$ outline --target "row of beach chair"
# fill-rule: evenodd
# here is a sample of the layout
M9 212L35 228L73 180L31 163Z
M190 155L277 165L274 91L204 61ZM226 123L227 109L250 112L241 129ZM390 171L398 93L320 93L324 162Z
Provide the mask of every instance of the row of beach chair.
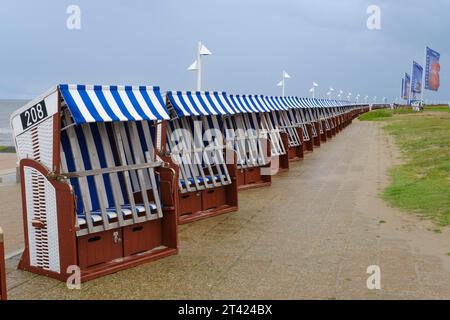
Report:
M140 264L178 253L178 225L238 210L238 190L271 185L271 175L289 169L289 162L301 160L306 152L311 152L345 127L359 114L368 110L368 106L348 102L292 97L274 97L258 95L229 95L223 92L191 92L177 91L161 92L159 87L58 85L15 112L11 120L20 167L23 197L22 201L25 238L25 250L19 264L20 269L66 281L72 266L78 266L82 281L86 281Z

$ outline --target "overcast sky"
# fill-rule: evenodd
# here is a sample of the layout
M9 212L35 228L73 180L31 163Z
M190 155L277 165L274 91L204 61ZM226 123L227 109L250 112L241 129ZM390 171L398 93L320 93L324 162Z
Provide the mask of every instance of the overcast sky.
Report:
M201 40L214 54L204 58L204 89L225 91L230 93L275 95L281 92L276 85L284 68L292 77L287 82L286 95L308 96L312 81L319 83L318 94L323 97L330 86L357 94L393 98L399 96L403 72L410 73L412 60L423 63L424 47L428 45L441 53L441 87L438 93L427 91L426 98L446 99L450 97L449 26L450 1L446 0L338 0L126 0L90 1L78 0L64 1L42 0L36 1L0 0L0 98L33 98L57 83L158 85L164 90L191 90L195 88L195 73L185 70L195 59L197 42ZM381 7L381 31L371 31L366 28L367 8L371 3ZM81 30L68 30L66 9L71 3L81 7Z

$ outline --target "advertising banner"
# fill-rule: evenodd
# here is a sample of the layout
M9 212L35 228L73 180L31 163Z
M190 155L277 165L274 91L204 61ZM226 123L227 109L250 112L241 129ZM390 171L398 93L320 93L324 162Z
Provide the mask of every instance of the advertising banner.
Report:
M439 53L427 47L426 48L426 54L425 63L426 61L425 70L425 89L434 91L438 91L440 84L440 62L439 64L440 55Z

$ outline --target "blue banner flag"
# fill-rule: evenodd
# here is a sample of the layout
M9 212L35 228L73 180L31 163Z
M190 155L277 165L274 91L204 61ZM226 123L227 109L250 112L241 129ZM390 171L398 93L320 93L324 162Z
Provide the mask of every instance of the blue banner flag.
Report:
M426 60L425 71L425 89L434 91L438 91L440 84L440 63L439 61L440 57L439 53L427 47L426 48L426 57L425 62Z
M421 65L414 61L413 61L411 85L410 96L410 102L414 102L420 100L420 96L422 92L422 85L423 69Z

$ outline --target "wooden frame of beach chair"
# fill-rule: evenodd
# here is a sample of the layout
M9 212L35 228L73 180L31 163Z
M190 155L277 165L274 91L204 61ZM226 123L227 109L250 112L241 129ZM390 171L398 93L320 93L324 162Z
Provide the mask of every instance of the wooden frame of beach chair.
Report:
M332 108L334 115L335 113L336 120L336 124L338 132L341 132L343 130L342 115L340 112L339 108L335 106L332 107Z
M224 93L214 92L179 92L171 91L166 94L166 104L171 116L171 120L165 122L165 129L167 133L167 138L161 149L162 153L168 156L167 161L180 168L179 174L177 193L180 205L177 215L179 224L186 223L238 210L236 161L232 150L232 159L228 164L226 160L227 152L224 137L223 117L226 113Z
M4 236L2 228L0 226L0 300L7 300L7 295L6 276L5 255L4 242Z
M341 106L340 109L342 110L344 121L344 127L346 127L351 123L352 111L352 110L343 106Z
M278 158L278 162L279 166L278 171L281 172L289 170L289 162L288 151L289 137L287 133L282 131L284 129L280 127L277 117L277 112L275 111L264 113L260 113L259 115L261 123L261 128L260 130L263 135L267 135L269 138L271 149L271 163L274 163L274 158Z
M18 268L65 281L79 270L79 280L83 282L102 276L177 253L178 243L175 189L174 183L179 173L156 157L155 146L162 138L155 126L158 122L169 118L158 87L136 87L59 85L14 113L11 119L20 165L25 243L25 249Z
M302 99L296 98L299 108L294 110L295 116L302 126L303 130L304 137L303 138L305 147L303 152L308 151L312 152L314 150L314 146L320 147L320 137L318 134L315 123L312 118L311 111Z
M317 137L317 133L315 133L315 128L311 122L307 118L304 110L299 107L294 108L296 109L291 109L290 112L295 120L296 125L301 127L303 136L302 138L303 146L302 150L304 155L307 152L313 152L314 148L314 133Z
M351 110L342 105L338 108L340 109L343 116L343 125L345 129L349 124L349 120L351 112Z
M348 120L350 116L350 110L349 110L343 106L340 106L338 107L342 116L343 122L343 128L346 128L348 126L349 122Z
M320 145L321 143L325 143L327 140L327 136L325 128L325 123L320 115L317 105L310 99L306 99L309 108L307 109L313 122L315 129L317 133L317 138L315 138L321 142L317 143L316 141L316 145Z
M330 139L332 139L333 135L332 126L329 115L327 113L326 109L319 105L318 104L317 109L316 108L321 124L322 122L322 130L325 134L327 140Z
M268 136L268 132L260 129L260 112L250 108L245 100L245 96L233 95L227 95L229 105L234 108L235 114L225 117L224 125L227 133L227 144L232 145L237 155L237 180L238 190L269 186L271 185L271 171L272 157L271 153L272 145Z
M336 117L337 124L337 128L338 132L341 132L344 128L344 122L342 113L339 107L335 106L333 106L332 109Z
M327 101L324 102L325 107L325 111L326 111L330 119L330 124L332 132L333 137L334 136L339 133L338 121L337 116L333 109L330 105L327 104Z
M293 112L292 108L295 108L294 102L290 100L290 97L284 97L280 98L276 98L275 101L277 101L281 107L277 114L280 127L282 129L285 131L289 138L287 152L289 161L297 161L303 159L304 155L304 135L302 125L298 120Z
M281 125L279 114L281 110L281 106L274 102L275 97L259 96L248 96L248 99L253 102L254 107L252 107L258 111L257 115L260 119L261 132L263 136L267 136L270 142L271 150L270 148L271 160L271 168L278 172L283 172L289 170L289 153L288 155L289 141L290 137L286 131ZM278 168L272 168L278 163Z
M325 105L323 109L322 107L323 113L329 124L331 135L333 138L337 133L336 124L336 120L334 115L331 109L326 106Z
M340 131L340 122L339 115L336 111L335 107L328 101L327 100L327 104L328 110L332 117L335 134L338 134Z
M299 102L303 105L304 109L302 109L302 114L311 126L313 141L314 146L320 146L322 142L326 142L326 135L322 129L322 122L321 122L317 112L317 106L312 102L313 100L309 98L299 98Z
M302 158L306 152L312 152L314 148L313 138L314 134L311 123L307 119L303 111L300 110L304 108L300 101L298 97L288 97L287 100L289 103L288 115L292 125L299 129L297 130L301 145L302 145Z
M335 108L336 111L339 116L340 130L342 131L346 126L346 114L345 109L338 105Z
M339 106L337 106L335 107L337 114L338 112L340 124L340 130L342 131L346 126L346 114L345 109Z

